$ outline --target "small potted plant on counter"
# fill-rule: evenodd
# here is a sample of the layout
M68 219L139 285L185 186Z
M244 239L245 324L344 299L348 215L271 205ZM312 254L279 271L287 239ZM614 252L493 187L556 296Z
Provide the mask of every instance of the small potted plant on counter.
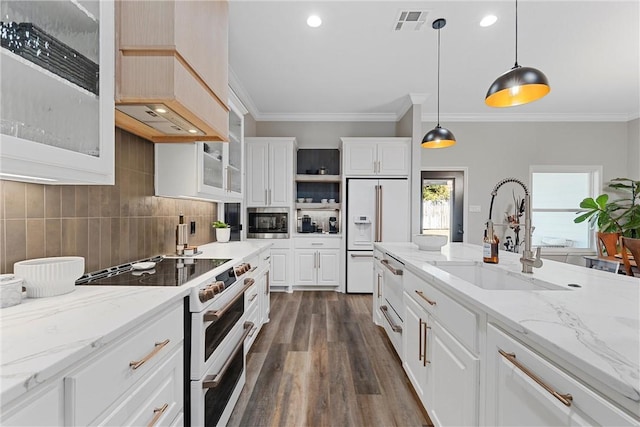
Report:
M222 221L214 221L213 226L216 230L216 242L222 243L229 242L230 238L230 233L231 229L228 224Z

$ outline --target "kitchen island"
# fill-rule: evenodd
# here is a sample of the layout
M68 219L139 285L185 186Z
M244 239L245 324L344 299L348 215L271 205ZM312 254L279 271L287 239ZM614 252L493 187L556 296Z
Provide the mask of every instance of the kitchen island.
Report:
M519 254L500 252L500 264L490 266L482 263L482 248L475 245L452 243L435 252L420 251L413 243L376 243L376 249L404 264L404 299L409 308L415 299L422 304L430 292L410 289L416 282L427 283L432 294L439 294L446 304L449 299L473 315L473 325L477 325L477 333L467 340L467 331L452 328L448 331L461 342L464 351L469 350L478 372L472 375L478 391L476 407L468 409L476 413L475 420L481 424L499 424L503 409L495 409L507 393L499 388L512 380L491 378L504 361L493 362L495 358L491 335L505 335L543 359L554 364L558 372L566 372L579 383L576 387L585 387L585 393L596 393L607 406L611 402L622 409L624 423L640 424L640 279L545 260L543 266L527 276L520 272ZM499 269L513 280L522 280L549 286L525 290L513 285L506 289L485 289L444 270L457 271L456 266L469 268ZM416 305L426 313L420 318L420 327L427 322L439 322L446 326L447 312L442 311L443 305L430 300L428 304ZM562 416L571 417L571 411L577 411L586 404L575 394L561 405L571 409ZM411 348L411 339L406 329L412 328L413 320L403 330L404 349ZM421 331L420 345L427 347L427 333L432 333L434 329L430 326ZM422 386L417 375L407 372L415 386ZM426 348L419 351L426 367L428 358ZM400 355L407 369L411 354ZM429 346L437 345L437 333L435 338L430 338ZM461 315L452 322L462 322ZM407 309L405 319L413 313ZM428 411L430 402L425 402ZM522 412L518 416L527 418Z
M42 395L41 390L51 389L54 403L56 398L61 402L70 390L66 375L88 360L96 360L97 355L113 350L118 343L140 334L144 337L145 324L152 333L154 324L162 322L165 313L171 314L176 323L182 322L184 304L183 299L192 292L188 283L182 286L170 287L146 286L77 286L73 292L55 297L24 299L21 304L0 310L0 338L2 347L0 361L0 398L2 405L2 421L31 401L37 401ZM229 258L228 262L212 271L211 275L247 260L270 247L269 241L214 243L204 245L199 248L202 252L198 257ZM49 420L48 425L54 425L68 417L69 408L60 403L52 405L51 411L59 411L58 415L43 413ZM164 349L170 352L181 350L182 330L180 325L171 341ZM170 324L160 334L170 334ZM138 355L126 354L133 361ZM56 385L65 379L64 387Z

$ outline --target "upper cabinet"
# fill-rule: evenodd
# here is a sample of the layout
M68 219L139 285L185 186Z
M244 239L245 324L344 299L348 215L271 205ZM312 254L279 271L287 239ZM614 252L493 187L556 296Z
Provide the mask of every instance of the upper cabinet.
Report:
M411 163L410 152L410 138L342 138L343 147L344 165L343 172L345 176L408 176L410 173Z
M206 199L224 202L237 202L242 200L243 176L242 170L244 146L244 115L248 112L236 97L232 96L229 101L230 108L229 121L229 142L164 143L155 145L155 192L157 196Z
M113 184L115 180L114 159L114 3L110 1L55 0L46 2L4 1L0 3L2 23L0 58L1 89L0 114L0 178L5 179L55 184Z
M144 138L158 142L228 141L228 96L228 5L226 1L184 1L170 0L164 1L142 0L138 1L118 1L116 7L117 48L116 57L116 125Z
M256 137L254 138L246 138L247 156L246 167L247 191L247 207L290 207L292 203L293 186L294 154L296 143L295 138L268 138Z

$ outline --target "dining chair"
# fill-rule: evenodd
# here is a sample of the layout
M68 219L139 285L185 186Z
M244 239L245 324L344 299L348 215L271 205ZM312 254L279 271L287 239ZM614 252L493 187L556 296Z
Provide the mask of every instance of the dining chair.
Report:
M621 234L617 232L607 233L597 232L596 239L598 254L599 257L606 256L613 256L620 252L618 245Z
M620 242L622 258L625 268L626 274L630 276L634 276L634 269L630 261L630 258L628 252L630 252L633 257L634 263L637 265L638 260L640 260L640 239L638 239L621 236L620 238ZM638 273L638 270L635 271Z

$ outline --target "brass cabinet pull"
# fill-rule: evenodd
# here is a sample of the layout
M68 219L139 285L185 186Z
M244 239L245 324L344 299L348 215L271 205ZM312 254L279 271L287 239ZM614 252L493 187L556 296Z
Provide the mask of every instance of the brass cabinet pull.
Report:
M393 267L389 264L388 260L384 259L380 262L388 269L392 272L392 274L400 276L401 275L403 275L403 270L401 269L397 269Z
M318 262L318 269L322 268L321 267L321 257L319 252L317 252Z
M353 258L369 258L374 256L371 254L353 254L353 253L349 255Z
M379 298L382 296L381 291L381 276L378 272L377 277L377 297Z
M423 322L421 318L419 318L419 329L418 333L419 337L419 361L423 360L423 341L422 328Z
M253 337L253 336L257 330L259 328L256 326L252 328L250 334L249 332L248 337Z
M422 323L424 324L423 334L423 355L424 353L423 362L423 366L425 366L425 368L427 364L430 364L430 362L427 358L427 330L431 328L428 326L426 321Z
M402 333L402 327L396 324L395 323L388 312L388 306L384 305L379 307L394 332Z
M154 408L153 413L154 411L154 415L152 419L149 423L147 427L153 427L160 418L168 408L168 403L165 403L165 404L158 408Z
M214 322L220 319L233 305L240 297L244 298L244 292L255 283L255 279L248 278L244 280L244 285L242 289L226 306L219 310L209 311L204 314L203 319L205 322L212 321Z
M267 295L269 294L270 290L270 273L268 270L265 275L266 280L265 293Z
M251 272L255 271L255 270L259 267L255 266L248 271Z
M436 302L426 297L422 291L416 290L415 289L415 293L422 298L429 304L433 306L436 305Z
M526 375L535 382L555 397L566 406L571 406L573 398L571 394L561 394L556 391L535 374L525 367L520 362L516 360L516 356L515 353L508 353L500 349L498 351L500 355L501 355L519 369Z
M136 370L153 357L167 345L170 341L170 339L167 339L161 342L156 342L154 348L151 352L141 359L137 361L131 361L129 365L133 370Z
M226 171L226 190L227 192L231 192L231 173L229 166L227 166L225 167Z
M254 322L245 322L243 326L244 330L243 334L241 338L233 349L231 354L224 363L220 370L217 374L210 375L206 377L203 381L203 389L216 388L220 383L224 375L232 363L234 358L237 354L243 347L244 340L245 340L251 331L254 326Z
M257 296L257 293L256 293L249 298L249 302L250 302L254 301Z

